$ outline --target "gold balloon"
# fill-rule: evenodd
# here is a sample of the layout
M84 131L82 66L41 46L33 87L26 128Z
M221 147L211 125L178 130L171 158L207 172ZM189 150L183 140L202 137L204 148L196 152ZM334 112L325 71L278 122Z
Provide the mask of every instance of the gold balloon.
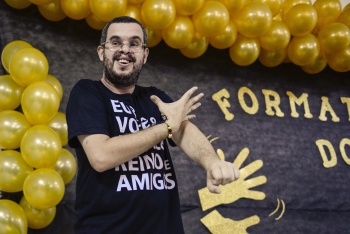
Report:
M327 24L331 23L336 21L341 13L342 9L340 0L318 0L314 2L313 6L315 9L317 13L317 29L320 30Z
M264 33L270 28L272 20L272 14L270 8L266 4L259 2L249 2L235 15L233 17L234 22L237 28L238 32L247 37L258 37Z
M206 0L174 0L175 5L177 14L186 15L191 15L198 11L203 5L205 1Z
M176 14L176 8L174 2L171 0L145 0L142 5L141 8L141 12L142 20L148 28L155 30L161 30L165 29L171 25L175 18Z
M51 224L56 214L56 207L57 206L46 209L37 209L30 205L24 196L20 200L19 204L22 208L27 218L28 223L28 227L34 229L41 229L46 227L50 224Z
M325 69L326 65L327 67L327 62L328 62L326 57L319 55L312 63L302 66L301 67L303 71L309 74L316 74L320 72Z
M48 168L41 168L36 170L35 170L28 175L24 183L23 191L25 198L31 206L37 209L48 209L54 207L62 200L65 190L65 185L63 180L59 174L54 169Z
M208 38L209 42L210 45L217 49L226 49L230 47L235 41L237 37L237 29L235 25L231 19L229 22L229 23L225 29L225 31L215 36Z
M11 233L18 234L27 234L28 225L26 216L23 210L20 205L15 202L11 200L5 199L1 199L0 202L0 222L1 232L7 234L13 234Z
M195 36L189 44L183 48L180 49L181 54L188 58L197 58L201 56L205 53L207 49L209 44L207 38L205 37L199 37Z
M17 40L7 43L2 52L1 57L2 64L6 71L9 72L9 69L10 61L13 55L19 50L25 48L32 48L32 45L27 42L20 40Z
M229 52L231 60L236 64L240 66L246 66L251 64L255 62L259 55L260 51L260 46L257 38L251 38L240 35L239 34L234 44L230 47Z
M31 126L31 125L22 113L18 112L14 110L6 110L1 112L0 113L0 148L5 149L16 149L20 147L20 143L24 134Z
M160 30L154 30L147 27L145 28L147 33L148 38L148 42L147 45L149 48L154 47L159 44L162 40L162 31Z
M271 12L271 13L273 17L278 15L281 11L281 7L282 7L283 0L255 0L261 2L265 4L270 8Z
M194 29L192 21L188 16L177 15L171 25L162 31L162 37L166 44L170 47L176 49L182 48L189 44L192 40L194 36Z
M28 0L34 4L38 5L50 3L52 0Z
M28 7L32 4L30 1L26 0L3 0L11 7L17 9L24 9Z
M298 4L305 4L312 5L312 1L310 0L284 0L281 7L281 12L283 16L294 6Z
M345 24L349 29L350 27L350 4L348 4L349 8L345 10L345 8L339 16L337 20L337 22Z
M72 19L77 20L83 19L87 17L91 14L91 8L90 10L89 0L61 0L61 8L65 15Z
M136 4L128 3L125 11L123 15L131 17L137 20L141 23L143 24L141 13L141 8L140 4Z
M229 13L227 9L221 2L216 1L212 1L208 0L204 4L197 12L193 14L192 19L195 31L199 33L204 36L208 37L217 35L223 32L227 26L229 22L229 17L230 19Z
M17 84L10 75L4 75L0 76L0 111L5 110L11 110L15 109L20 105L22 92L23 94L24 87Z
M61 1L59 0L52 0L52 1L46 4L38 5L38 9L40 14L46 19L50 21L54 21L55 22L63 20L65 17L66 19L66 15L63 11L61 5Z
M319 32L318 35L318 39L320 44L321 50L325 52L326 54L335 53L345 49L350 43L350 29L345 25L341 23L336 22L325 25Z
M261 64L267 67L275 67L279 65L284 62L287 56L287 53L286 48L281 49L276 51L269 51L262 49L260 51L259 57L258 57Z
M14 80L19 84L23 86L26 86L34 82L43 80L47 77L49 68L48 62L46 56L42 52L35 48L24 48L17 51L12 57L9 64L9 71Z
M66 145L68 142L68 138L66 116L65 114L61 112L57 112L56 114L46 125L53 129L59 136L62 146Z
M60 102L59 95L55 89L52 85L43 81L33 83L26 87L22 95L21 99L21 103L22 109L24 114L28 120L32 125L44 124L51 120L57 112L59 108Z
M242 9L244 5L250 1L251 0L217 0L223 3L227 9L227 10L233 14L234 14L238 11Z
M49 127L45 125L36 125L29 128L24 135L20 144L21 150L22 155L27 164L35 168L41 168L50 167L55 164L58 158L61 151L62 146L61 141L58 135L54 130Z
M294 6L285 14L284 18L284 22L287 26L289 30L291 35L298 36L300 36L305 35L309 33L315 28L317 21L317 13L316 11L311 5L307 4L298 4Z
M89 0L90 6L92 13L100 19L107 22L118 16L122 16L126 9L127 4L127 0Z
M53 167L55 170L55 171L59 173L63 180L65 184L68 184L74 177L76 173L77 169L77 163L75 158L71 152L64 148L62 148L58 159Z
M50 84L54 87L57 92L59 96L60 101L61 100L63 95L63 90L62 86L60 82L55 76L48 74L48 75L44 80L44 82L46 82Z
M33 171L33 168L28 165L24 160L20 152L12 150L5 150L0 152L0 190L6 192L12 193L15 192L19 192L23 190L24 179L25 180L29 173Z
M102 20L92 13L93 14L91 14L87 17L85 19L86 23L93 29L98 30L102 30L105 26L107 23L107 22Z
M350 71L350 46L349 46L343 50L336 53L330 54L328 57L328 63L329 67L335 71L340 72L346 72Z
M291 41L288 46L288 56L292 63L297 64L295 65L303 66L311 63L319 56L320 52L320 46L317 38L312 34L308 34L304 36L294 37Z
M284 49L282 48L286 48L290 41L290 33L288 27L282 22L276 21L272 21L271 26L267 31L260 36L258 38L261 47L266 50L273 51L278 51Z

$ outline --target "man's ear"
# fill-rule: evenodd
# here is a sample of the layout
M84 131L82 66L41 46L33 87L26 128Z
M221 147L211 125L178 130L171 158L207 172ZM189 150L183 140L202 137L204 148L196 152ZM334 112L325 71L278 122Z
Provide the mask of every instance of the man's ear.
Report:
M149 49L147 48L145 48L144 56L144 60L143 63L144 65L147 61L147 60L149 53Z
M101 62L102 60L103 62L104 48L104 47L100 45L97 47L97 52Z

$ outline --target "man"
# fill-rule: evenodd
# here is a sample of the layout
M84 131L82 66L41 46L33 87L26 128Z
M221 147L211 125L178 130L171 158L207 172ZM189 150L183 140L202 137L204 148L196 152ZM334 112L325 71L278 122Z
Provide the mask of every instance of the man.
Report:
M199 101L203 94L193 95L197 88L191 88L177 101L173 102L164 92L154 87L142 87L137 85L138 76L149 54L146 31L138 21L129 17L119 17L108 23L102 32L101 43L96 50L105 67L100 81L80 80L73 88L67 106L67 118L70 146L75 148L78 161L78 172L76 186L76 233L123 233L165 234L174 233L178 234L184 232L182 224L176 178L167 143L178 146L193 160L203 167L207 173L207 186L211 192L220 193L219 186L232 182L239 177L239 170L231 163L220 160L206 137L188 120L196 116L191 113L200 106Z

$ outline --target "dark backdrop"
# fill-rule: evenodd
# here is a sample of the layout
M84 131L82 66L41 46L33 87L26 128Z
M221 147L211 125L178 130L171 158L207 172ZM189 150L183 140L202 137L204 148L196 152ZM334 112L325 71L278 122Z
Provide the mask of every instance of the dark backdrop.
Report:
M261 185L251 189L265 193L266 197L261 200L243 198L231 203L202 211L198 191L206 185L205 172L176 148L172 150L180 191L180 196L186 233L210 233L200 220L215 209L224 217L237 221L257 215L261 222L248 228L249 233L350 233L350 189L349 184L350 166L341 155L340 142L350 138L349 112L346 105L341 103L340 97L350 97L350 73L337 73L328 68L316 75L307 74L298 67L292 64L285 63L275 68L264 67L258 62L246 67L235 66L229 57L228 50L219 50L209 47L204 55L196 59L185 58L179 51L170 48L163 43L151 49L149 59L140 76L140 85L155 85L164 90L174 99L179 98L183 92L196 84L205 95L200 110L196 111L197 117L194 121L210 139L217 138L212 143L215 149L221 149L227 160L232 161L244 147L249 149L249 154L242 167L260 159L264 165L248 178L265 176L267 181ZM45 54L49 62L49 73L59 79L64 90L60 111L64 112L71 88L79 79L88 78L97 80L101 78L101 65L97 57L96 48L99 42L100 32L92 29L82 20L78 21L67 18L59 22L50 22L41 17L35 5L23 10L14 10L0 0L0 45L2 50L7 43L16 40L25 40ZM57 214L52 224L46 228L39 230L29 230L30 233L73 233L74 211L75 179L66 186L65 196L57 208ZM298 97L304 93L308 94L308 100L313 118L305 119L303 107L296 107L300 117L292 118L287 91L294 93ZM255 114L248 114L241 108L237 94L241 87L249 88L257 98L259 106ZM263 90L273 91L279 95L284 117L270 116L265 113L266 106ZM320 152L315 142L320 139L328 140L333 146L337 161L336 165L325 169ZM227 121L218 104L212 99L212 95L225 88L231 96L227 100L231 106L227 109L235 115L233 120ZM321 111L322 97L328 97L332 108L339 118L339 122L333 122L328 111L326 121L320 121L319 116ZM279 220L275 219L283 212L281 206L274 215L269 216L277 207L278 200L285 203L285 211ZM345 144L343 155L345 159L350 157L349 145ZM3 198L15 199L17 194L3 194ZM245 96L245 101L250 105L249 98ZM0 74L6 74L3 68ZM331 155L326 148L327 156Z

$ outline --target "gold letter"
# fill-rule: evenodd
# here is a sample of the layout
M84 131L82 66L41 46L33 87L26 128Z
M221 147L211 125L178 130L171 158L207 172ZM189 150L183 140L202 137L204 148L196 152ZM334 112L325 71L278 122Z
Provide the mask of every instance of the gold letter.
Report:
M319 118L322 121L327 121L326 112L328 111L332 117L332 121L335 122L339 122L339 118L338 118L329 102L329 101L328 97L322 96L321 99L322 99L322 103L321 110Z
M349 119L348 120L350 123L350 98L342 97L341 98L341 102L344 104L346 104L348 112Z
M326 168L334 167L337 163L337 159L336 154L334 148L330 142L326 140L322 139L316 141L316 145L317 145L321 156L323 160L323 166ZM324 146L326 146L328 149L330 153L330 160L328 160L325 150Z
M288 91L285 93L289 96L289 100L291 109L291 115L292 117L297 118L299 117L299 114L297 113L295 104L298 104L296 105L301 106L304 102L304 113L305 111L304 117L307 118L312 118L313 116L310 112L308 101L308 94L304 93L298 98L292 93L292 92Z
M284 115L284 113L280 110L279 106L280 102L280 96L275 91L263 89L262 92L265 96L266 111L265 112L266 114L271 116L275 115L275 112L271 109L274 108L276 112L276 116L281 117L285 116ZM269 96L274 98L274 100L270 100Z
M249 88L245 87L241 87L238 92L238 99L241 106L243 110L247 113L252 115L257 113L259 106L258 100L257 99L255 95ZM244 94L246 94L250 97L251 101L251 107L249 107L246 103L244 99Z
M234 117L234 115L228 111L228 108L231 107L231 106L227 99L228 97L229 99L230 95L226 89L223 89L212 95L212 99L217 102L217 103L224 114L225 115L225 119L228 121L232 120Z
M350 139L346 138L345 138L341 140L339 148L340 148L340 151L343 158L346 164L347 163L349 166L350 164L350 159L347 155L345 150L345 146L347 145L350 146Z

